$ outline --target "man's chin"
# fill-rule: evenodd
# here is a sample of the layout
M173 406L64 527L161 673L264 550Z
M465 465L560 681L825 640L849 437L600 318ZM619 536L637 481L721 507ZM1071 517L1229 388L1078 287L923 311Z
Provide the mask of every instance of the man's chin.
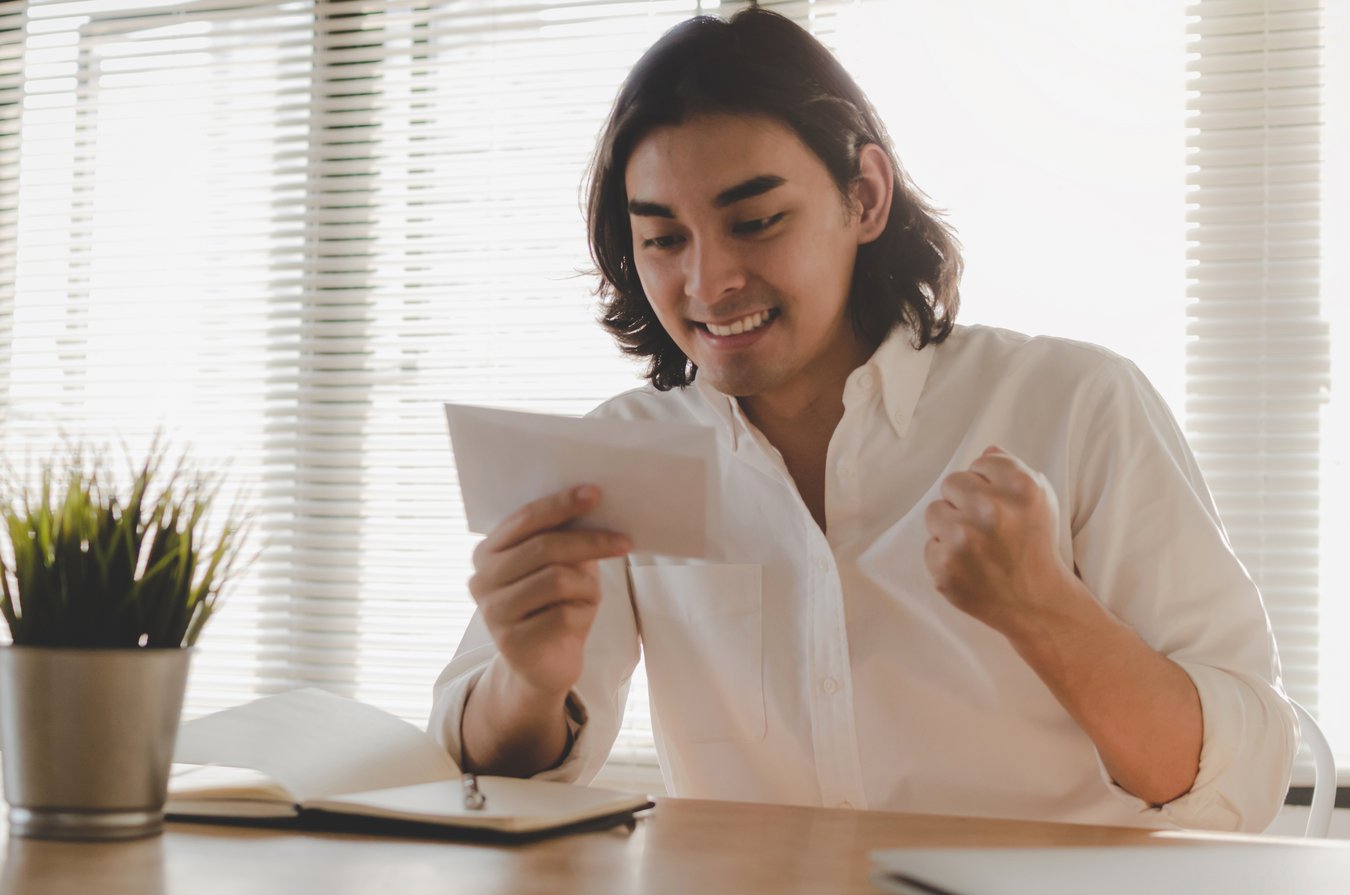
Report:
M764 371L747 369L737 370L717 370L709 371L700 366L698 376L718 392L733 398L750 398L758 396L771 387L771 377L766 375Z

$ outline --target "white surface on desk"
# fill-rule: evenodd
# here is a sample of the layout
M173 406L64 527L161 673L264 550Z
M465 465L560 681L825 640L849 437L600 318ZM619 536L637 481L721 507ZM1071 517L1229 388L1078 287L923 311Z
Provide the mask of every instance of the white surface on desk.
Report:
M1281 895L1344 895L1350 891L1350 849L1322 843L1260 844L1241 843L1165 847L934 849L900 849L871 853L879 872L873 880L886 891L924 895L943 890L955 895L1079 895ZM883 878L890 873L911 877L932 888L911 887Z

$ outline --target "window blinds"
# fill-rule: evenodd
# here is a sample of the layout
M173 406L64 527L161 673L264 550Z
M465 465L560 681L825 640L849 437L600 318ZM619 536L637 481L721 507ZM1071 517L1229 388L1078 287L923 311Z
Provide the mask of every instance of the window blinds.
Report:
M1290 695L1316 713L1319 634L1318 615L1320 413L1330 384L1330 335L1323 313L1320 275L1321 91L1321 4L1316 0L1204 0L1189 6L1188 269L1187 429L1235 548L1262 589L1281 651L1285 684Z
M597 325L577 190L598 128L624 72L663 30L697 11L695 2L616 3L390 2L49 2L30 3L22 30L7 29L0 88L23 104L0 106L1 251L11 251L15 290L6 303L0 441L7 459L46 454L63 441L84 438L141 452L158 426L205 463L223 463L256 508L257 560L204 635L191 680L188 710L193 715L294 685L320 685L424 722L431 683L454 649L472 607L465 588L473 537L465 533L440 401L451 400L579 414L638 380Z

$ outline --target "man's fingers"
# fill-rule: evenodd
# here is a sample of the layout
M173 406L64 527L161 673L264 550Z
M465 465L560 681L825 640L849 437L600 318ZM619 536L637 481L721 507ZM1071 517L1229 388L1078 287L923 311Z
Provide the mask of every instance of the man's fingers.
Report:
M1030 467L1017 457L996 446L991 446L968 467L970 472L978 475L997 485L1003 485L1024 476L1031 478L1034 474Z
M480 560L483 556L515 545L542 531L558 527L587 513L599 503L599 489L591 485L583 485L578 487L560 491L525 505L502 521L477 547L474 554L475 566L480 565Z
M595 604L578 601L563 601L549 604L516 625L504 634L501 646L503 650L514 652L520 651L537 654L540 643L553 642L561 635L587 632L597 610Z
M489 588L509 584L550 565L575 565L601 559L620 556L631 550L631 544L625 536L602 530L564 530L539 533L520 543L482 556L476 575L478 586L487 583Z
M943 499L959 509L967 506L981 494L986 492L990 484L988 479L972 471L960 471L949 475L942 480L940 487L940 493Z
M539 569L520 580L494 591L490 599L482 604L485 622L492 628L504 628L516 625L546 610L553 605L566 603L597 604L599 599L599 586L595 579L573 566L552 565Z
M938 542L949 538L953 526L959 523L960 517L960 511L952 504L945 500L931 502L925 509L925 525L931 537Z

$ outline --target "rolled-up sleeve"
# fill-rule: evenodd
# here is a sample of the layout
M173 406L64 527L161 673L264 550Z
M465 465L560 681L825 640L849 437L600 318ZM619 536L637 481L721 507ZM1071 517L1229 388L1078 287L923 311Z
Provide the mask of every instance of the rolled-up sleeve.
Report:
M1115 785L1102 765L1102 778L1116 795L1163 822L1186 828L1260 832L1275 818L1286 793L1297 743L1297 721L1282 688L1276 644L1257 587L1231 549L1216 509L1193 456L1164 402L1132 364L1120 360L1101 369L1086 405L1079 408L1085 419L1077 492L1071 497L1074 558L1083 580L1100 601L1136 629L1148 644L1187 671L1199 695L1204 722L1199 772L1190 791L1164 806L1150 805Z
M567 699L566 710L572 743L568 752L559 765L535 775L539 779L586 783L594 778L606 761L621 725L630 679L639 657L638 637L632 609L625 559L600 561L601 603L586 643L582 676ZM461 730L464 708L471 691L498 651L479 614L475 613L453 658L435 682L429 731L457 762L461 754Z

